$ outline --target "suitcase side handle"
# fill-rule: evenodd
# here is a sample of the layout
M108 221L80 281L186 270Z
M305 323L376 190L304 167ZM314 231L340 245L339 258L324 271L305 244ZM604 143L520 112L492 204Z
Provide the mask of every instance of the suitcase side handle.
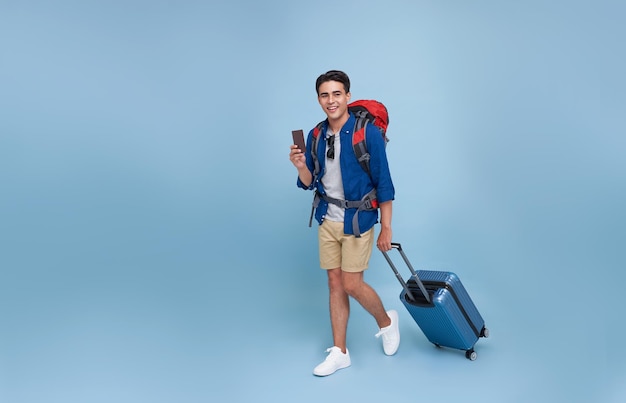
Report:
M400 243L392 243L391 245L393 249L397 249L406 264L411 272L412 275L425 298L428 303L431 303L430 297L425 287L419 278L403 250ZM396 276L396 277L403 287L410 298L414 301L416 300L402 276L399 273L396 267L386 251L382 251L385 258Z

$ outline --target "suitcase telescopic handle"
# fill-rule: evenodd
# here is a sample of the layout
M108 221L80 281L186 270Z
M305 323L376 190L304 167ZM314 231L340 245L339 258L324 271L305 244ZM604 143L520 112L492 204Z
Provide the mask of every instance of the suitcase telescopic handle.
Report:
M393 249L397 249L406 264L411 272L412 276L420 289L425 298L428 303L430 303L430 297L425 287L412 266L409 260L404 252L400 243L392 243L391 245ZM407 284L403 278L399 273L396 267L386 251L382 251L385 258L392 269L398 280L401 284L411 299L415 301L415 299Z

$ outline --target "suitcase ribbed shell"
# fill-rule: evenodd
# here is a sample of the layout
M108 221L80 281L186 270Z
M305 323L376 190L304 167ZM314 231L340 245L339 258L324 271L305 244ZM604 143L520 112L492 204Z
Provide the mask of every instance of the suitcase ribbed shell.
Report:
M449 272L419 270L417 274L432 296L431 304L427 304L425 300L420 301L421 292L413 281L409 280L409 289L418 301L416 302L410 301L405 290L400 294L400 299L423 332L429 341L437 345L464 350L472 349L479 337L484 325L483 320L468 294L457 276L453 273Z

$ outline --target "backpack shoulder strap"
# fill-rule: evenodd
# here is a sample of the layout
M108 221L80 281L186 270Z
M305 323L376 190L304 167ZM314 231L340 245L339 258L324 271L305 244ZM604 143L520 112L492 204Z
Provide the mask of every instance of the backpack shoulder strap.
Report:
M366 127L369 121L363 116L357 116L353 132L352 143L354 152L357 159L359 163L363 169L366 173L370 174L370 167L369 165L370 155L367 149L366 138Z
M318 157L317 151L319 142L323 129L324 121L318 123L313 130L313 134L311 148L311 156L313 161L314 169L314 174L313 172L314 179L320 172L320 163Z

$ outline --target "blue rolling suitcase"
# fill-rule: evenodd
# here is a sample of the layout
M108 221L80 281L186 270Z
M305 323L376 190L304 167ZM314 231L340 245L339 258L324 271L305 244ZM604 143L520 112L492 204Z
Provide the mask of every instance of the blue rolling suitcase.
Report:
M412 273L412 277L406 283L385 251L383 254L403 287L400 299L423 332L429 341L439 347L448 347L465 351L467 358L473 361L478 357L473 347L480 337L488 337L489 333L481 316L457 275L451 272L420 270L416 272L406 256L400 244L396 243L391 245L397 249Z

